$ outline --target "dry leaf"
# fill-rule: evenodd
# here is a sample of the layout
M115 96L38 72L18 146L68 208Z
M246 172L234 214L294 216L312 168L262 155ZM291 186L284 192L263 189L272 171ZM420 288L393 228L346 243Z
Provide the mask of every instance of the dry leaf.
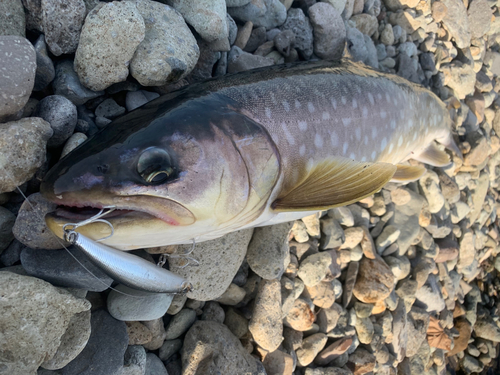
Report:
M429 326L427 332L427 339L430 346L433 347L445 350L451 350L451 340L449 336L445 333L439 322L439 320L431 316L430 318Z

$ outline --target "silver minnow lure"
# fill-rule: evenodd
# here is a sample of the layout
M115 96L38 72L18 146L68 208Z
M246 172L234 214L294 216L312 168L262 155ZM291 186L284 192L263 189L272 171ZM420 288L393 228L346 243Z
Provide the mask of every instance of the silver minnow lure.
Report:
M83 251L95 265L99 267L108 275L115 280L125 285L135 289L158 293L184 293L192 289L192 285L186 280L180 276L130 253L124 252L94 241L83 235L72 230L68 230L65 234L65 240L75 245Z

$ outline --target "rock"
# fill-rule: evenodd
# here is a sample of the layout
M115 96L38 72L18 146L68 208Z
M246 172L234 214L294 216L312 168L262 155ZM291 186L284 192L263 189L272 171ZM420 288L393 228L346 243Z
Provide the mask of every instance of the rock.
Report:
M60 339L60 343L54 356L50 359L42 363L41 366L46 369L53 370L61 369L74 359L85 347L90 337L91 331L91 322L90 324L91 315L91 311L83 311L72 316L67 329Z
M339 305L334 303L330 308L322 308L318 313L316 319L316 323L318 324L320 332L327 333L334 329L337 324L339 319L342 312L342 307Z
M437 1L432 4L432 18L433 18L435 22L441 22L446 15L448 10L446 5L442 2L441 1Z
M468 17L469 29L470 29L472 38L480 38L488 32L490 28L492 16L492 11L487 1L485 0L475 0L470 3L468 11Z
M350 355L348 360L347 367L355 374L353 375L358 375L365 374L370 372L374 369L376 360L374 355L369 353L366 349L358 348L355 352Z
M312 363L314 359L317 355L325 346L328 339L326 335L322 333L316 333L304 339L302 342L301 348L296 351L298 364L303 367L307 366Z
M409 201L404 204L396 204L394 211L394 215L389 220L388 224L401 230L396 242L399 249L397 254L405 254L408 249L418 235L419 233L419 216L422 210L422 207L424 200L421 196L408 189L401 188L397 190L404 191L409 195ZM402 203L401 199L398 203Z
M355 61L361 61L363 62L367 60L368 56L368 52L363 34L357 29L355 27L351 27L347 26L346 29L346 36L347 42L349 46L349 50Z
M256 343L261 347L270 352L274 352L281 344L283 331L281 311L281 301L280 282L277 280L262 280L259 286L252 316L249 322L249 329Z
M409 335L408 336L407 319L407 313L404 301L400 299L395 310L392 312L393 320L393 330L392 328L393 337L392 341L389 346L393 355L394 355L397 362L401 362L405 358Z
M356 28L362 33L370 37L377 31L378 27L378 23L377 18L369 14L359 14L352 16L350 20L354 22Z
M478 318L474 326L474 330L475 336L498 343L500 340L500 329L495 323L489 316L483 316L485 317Z
M153 335L151 331L143 324L138 322L126 322L127 333L129 338L129 345L141 345L149 343L153 339Z
M314 31L314 53L319 57L323 59L335 61L341 59L344 49L346 32L344 24L339 12L334 7L327 3L319 2L310 7L308 11L310 20Z
M320 221L321 225L321 231L322 235L320 239L320 249L330 249L340 247L345 241L345 235L344 231L336 219L331 218L329 219L323 219Z
M299 298L295 300L293 307L286 316L284 320L285 325L292 328L297 331L306 331L310 329L315 319L315 316L311 306L307 304L304 300Z
M0 352L10 354L2 359L3 372L11 374L28 374L35 373L38 367L44 362L51 359L56 353L62 337L67 330L73 315L90 310L90 303L84 299L77 298L62 289L56 288L44 281L31 277L14 274L10 272L0 272L3 300L0 306L0 314L2 330L2 339L0 343Z
M108 311L115 319L125 321L145 321L157 319L164 316L171 304L173 298L173 294L161 293L150 293L136 290L120 284L116 286L109 294L107 300L107 307Z
M5 35L9 35L16 36L25 37L26 19L23 4L21 0L12 0L14 1L2 2L0 5L0 36Z
M171 340L176 339L188 330L193 324L196 320L196 313L194 310L185 308L181 310L178 314L174 315L168 326L166 327L166 331L165 340Z
M145 371L144 375L169 375L163 363L159 357L152 353L147 353L146 356L146 362Z
M256 274L265 279L271 279L280 278L284 272L288 262L289 256L288 236L293 223L283 223L271 226L259 227L255 229L246 254L246 259L250 267Z
M159 349L162 345L166 338L166 334L163 320L161 318L156 320L148 321L143 321L142 324L151 332L152 338L147 342L142 345L148 350L155 350Z
M240 48L241 49L245 49L245 47L252 33L253 25L252 21L247 21L243 26L238 29L238 31L234 45Z
M142 90L132 91L127 92L126 97L126 107L129 112L137 108L158 97L159 94L146 91Z
M294 367L294 358L290 355L280 350L275 351L267 354L264 359L263 364L267 374L292 374Z
M173 355L178 352L179 352L182 347L182 343L183 343L181 339L176 339L172 340L166 340L163 344L159 350L159 357L162 361L166 361Z
M352 227L350 228L346 228L344 232L345 236L345 242L341 245L340 249L352 249L354 248L361 243L365 234L364 228L360 227Z
M223 323L225 319L225 315L224 311L220 305L219 304L219 303L212 301L208 301L205 305L203 309L203 313L201 316L201 320L209 320L217 322L222 324Z
M384 4L386 5L389 10L395 11L400 9L409 8L415 8L418 4L418 0L387 0Z
M445 309L445 303L439 286L435 276L431 274L428 276L427 280L423 286L417 290L417 292L415 295L416 299L415 304L419 304L429 312L436 312L438 313Z
M435 260L436 263L442 263L446 262L451 261L457 258L459 254L459 246L457 242L448 238L444 238L446 239L441 239L436 241L436 243L439 247L439 253Z
M193 286L193 290L187 293L188 298L196 300L206 301L215 299L219 297L226 291L237 272L245 256L247 248L252 236L253 229L247 229L231 233L221 238L196 244L191 256L199 261L200 266L183 268L183 259L169 259L170 270L191 282ZM193 245L183 245L178 247L177 253L181 253L189 251Z
M27 103L34 86L36 70L36 53L34 48L28 40L23 37L11 35L0 35L0 66L2 66L2 74L0 78L0 120L4 119L8 120L10 115L16 115Z
M412 357L417 354L423 343L427 338L427 331L429 324L429 315L422 310L415 307L411 307L413 308L408 312L407 317L407 333L408 341L406 344L406 357Z
M223 305L227 305L234 306L240 303L245 297L246 293L245 289L242 288L233 283L231 283L228 288L220 297L215 300Z
M0 205L0 253L8 247L14 238L12 231L16 218L14 214L5 208Z
M224 323L237 338L241 339L248 334L249 330L248 327L249 323L247 319L241 315L233 308L229 308L225 316ZM279 327L282 327L281 323Z
M344 284L344 291L342 301L344 307L347 307L350 302L354 288L355 282L356 282L359 269L359 262L350 262L348 267Z
M462 2L455 0L442 0L441 2L446 6L447 12L442 21L444 25L450 32L456 43L459 48L465 48L470 45L471 35L467 14L467 10Z
M441 66L441 70L444 75L444 84L452 89L459 99L464 99L468 95L474 92L475 77L475 73L472 67L455 60L450 64Z
M314 363L319 366L323 366L327 365L335 359L346 352L351 346L354 340L350 337L346 337L341 339L337 340L331 344L319 353L314 360Z
M36 54L36 70L35 81L33 89L35 91L39 91L43 89L48 86L55 76L55 72L54 65L51 59L47 53L47 47L45 41L44 35L41 35L37 40L34 46Z
M64 143L73 133L76 126L77 118L77 110L75 105L65 97L57 95L52 95L44 98L39 102L33 114L34 117L39 117L48 122L53 130L53 134L47 143L47 147L58 147L64 144Z
M89 138L84 134L82 133L74 133L67 141L65 144L61 153L61 158L65 156L81 144L86 140Z
M290 52L295 43L295 35L292 30L284 30L283 32L279 32L273 40L274 46L279 53L286 57L290 56ZM310 220L319 224L318 216L314 214L302 219L306 224L307 218L311 218ZM318 224L317 228L319 231L319 226ZM278 29L272 29L278 31ZM306 219L306 221L303 220Z
M266 41L267 36L265 27L255 27L251 33L246 45L245 46L244 51L252 53L253 52Z
M380 258L370 260L372 259L363 258L360 263L358 275L356 282L354 286L353 292L357 299L366 303L375 303L383 300L388 297L391 292L394 288L394 276L385 262Z
M436 213L440 211L443 206L445 202L445 198L443 196L439 187L439 177L435 172L431 171L427 171L427 173L420 179L419 183L422 190L426 198L429 205L429 211L432 213Z
M192 1L170 0L166 2L177 10L183 16L187 23L191 25L206 42L213 43L225 40L228 49L228 25L226 19L226 4L224 0L211 1L202 1L200 2Z
M313 28L309 20L300 8L290 8L288 11L285 23L280 28L280 30L291 30L295 35L295 47L297 50L306 60L310 58L313 52Z
M470 322L466 319L462 317L458 317L454 323L454 327L459 333L458 337L454 339L454 345L450 352L446 355L452 356L466 349L469 341L471 337L472 329Z
M401 12L397 12L390 14L389 19L390 23L394 26L400 26L405 33L411 34L421 28L425 29L427 26L427 24L424 17L416 17L414 13L408 10L405 10ZM402 37L394 39L404 41Z
M396 280L402 280L406 278L410 273L411 267L410 262L407 257L403 256L397 257L389 256L385 256L384 260L388 265L391 269L392 274L394 275Z
M398 228L392 225L386 225L383 230L381 234L377 237L376 241L377 251L380 254L390 245L395 242L398 238L401 232Z
M69 60L63 60L56 63L55 73L55 77L52 83L53 90L56 95L65 97L71 101L76 105L81 105L87 102L88 100L93 99L104 94L104 91L93 91L88 89L82 85L74 69L73 61Z
M92 313L91 320L91 334L88 343L82 352L64 368L64 374L82 374L90 368L97 374L114 374L120 372L124 362L124 356L128 343L128 338L125 323L115 320L105 310L99 310Z
M282 25L285 21L287 17L287 11L285 6L278 0L251 0L249 4L239 7L231 7L227 10L231 17L238 21L245 22L250 21L257 27L263 26L268 30Z
M270 58L265 57L251 54L246 52L241 51L238 47L233 47L230 52L228 56L228 73L234 73L262 67L274 65L274 61Z
M332 263L332 257L329 252L322 252L315 254L311 255L301 261L301 263L297 275L304 283L307 286L314 286L323 280L329 271L330 267Z
M124 365L120 374L121 375L141 375L145 373L146 369L146 353L144 347L137 345L130 345L125 352Z
M103 90L116 82L125 81L128 75L128 65L133 56L136 49L145 37L145 26L144 21L133 2L115 2L109 3L101 3L92 10L86 17L75 56L75 69L83 85L88 88L95 91Z
M182 361L183 375L193 375L200 372L230 374L245 373L253 375L258 375L264 372L262 364L250 355L243 347L240 341L231 333L227 327L219 323L212 321L197 321L186 334L183 347L181 351Z
M33 249L61 249L65 243L53 234L46 225L44 218L47 213L55 211L57 206L56 204L48 202L42 197L40 193L36 193L29 196L27 201L23 202L18 214L13 230L14 236L23 244Z
M113 280L108 276L99 268L94 265L82 251L75 247L68 247L70 255L66 249L56 250L35 250L28 247L23 249L20 259L23 267L30 276L36 277L44 280L54 285L63 287L84 289L89 291L102 292L111 286ZM78 259L78 263L74 258Z
M475 223L479 216L481 212L485 199L489 186L489 179L487 173L484 172L480 174L479 178L476 182L476 186L471 192L471 198L473 206L468 216L471 224Z
M73 53L75 52L79 41L80 33L86 13L86 8L83 0L45 0L41 1L42 19L42 26L44 33L46 42L51 52L56 56Z
M358 339L363 344L367 344L371 343L374 335L374 328L370 318L359 318L359 316L356 320L355 326Z
M182 79L194 69L200 54L196 40L181 16L172 8L167 5L148 0L136 0L135 4L138 11L145 21L145 34L144 38L137 47L130 63L130 73L142 86L161 86ZM208 20L214 15L215 8L220 8L220 0L212 2L197 2L173 0L168 2L175 7L180 13L184 15L188 23L194 22L198 26L197 31L206 30L215 23ZM219 15L220 19L216 17L216 21L221 29L222 37L228 37L225 10L224 6ZM212 9L206 9L204 13L200 12L199 6L206 6L213 4ZM203 32L202 37L209 35Z

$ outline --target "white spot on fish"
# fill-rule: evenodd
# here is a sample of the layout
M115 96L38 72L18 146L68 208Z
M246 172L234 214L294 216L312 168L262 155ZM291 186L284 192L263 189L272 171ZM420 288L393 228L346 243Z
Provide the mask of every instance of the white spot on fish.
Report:
M337 147L338 145L338 135L335 130L330 134L330 138L331 144L333 147Z
M376 151L373 151L371 155L371 159L374 160L375 160L376 156Z
M368 145L369 141L369 139L367 135L365 135L364 140L365 145Z
M375 139L377 136L378 130L377 132L377 128L378 127L374 126L372 128L372 139Z
M403 137L401 134L398 140L398 147L400 147L403 143Z
M384 137L381 142L381 146L380 148L381 152L383 152L387 146L387 139Z
M315 108L312 102L308 102L307 107L308 105L308 110L310 113L314 113L315 112Z
M348 142L344 142L343 147L343 154L346 154L347 150L349 146Z
M301 156L304 156L305 154L306 148L304 144L302 144L299 149L299 152Z
M389 146L388 153L391 153L394 147L394 145L392 142Z
M356 99L353 99L352 102L353 109L356 109L358 107Z
M342 118L342 122L344 126L349 126L351 122L351 118Z
M282 101L284 102L282 103L284 108L286 112L289 112L290 111L290 107L288 101L284 100L286 101Z
M341 99L342 104L345 105L347 102L347 100L345 96L342 96Z
M385 119L387 115L387 113L383 110L381 110L380 113L380 117L383 119Z
M298 124L299 129L302 131L306 131L308 126L306 121L299 121Z
M411 118L408 122L408 125L410 128L413 127L413 121Z
M322 119L325 120L325 121L330 119L330 115L329 112L324 111L322 114Z
M413 136L413 140L414 142L417 138L417 132L415 132Z
M296 99L294 105L295 103L295 108L298 109L302 108L301 107L301 106L300 102Z
M377 97L380 101L382 99L382 95L379 93L377 93Z
M360 161L363 162L367 161L366 160L366 157L364 156L363 156Z
M396 122L395 120L391 120L390 124L392 129L395 129L396 127Z
M332 97L331 99L331 103L334 109L337 109L337 103L336 99Z
M289 131L286 123L284 122L282 122L281 125L284 133L287 140L290 145L294 145L295 144L295 140L293 136Z
M367 107L363 107L362 112L362 114L363 118L367 118L368 116L368 111Z
M368 93L368 98L370 102L371 105L374 105L375 101L374 103L374 98L372 94L370 93Z
M271 109L268 107L266 107L265 110L266 117L269 119L271 119L272 115Z
M356 159L356 155L353 153L352 152L349 156L349 158L355 160Z
M386 100L389 104L391 102L391 98L389 94L386 92L385 94Z
M319 135L321 134L316 133L315 136L314 143L317 148L322 148L323 144L323 138Z
M360 141L361 139L361 130L358 126L355 131L355 135L357 140Z

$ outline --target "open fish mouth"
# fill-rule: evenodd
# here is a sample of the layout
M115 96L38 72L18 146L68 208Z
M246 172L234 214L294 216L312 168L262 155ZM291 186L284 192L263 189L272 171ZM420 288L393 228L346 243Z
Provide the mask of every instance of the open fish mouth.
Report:
M95 207L86 206L82 207L77 207L59 205L53 213L54 218L66 219L72 222L77 222L86 220L98 214L102 210ZM109 219L119 216L134 212L134 210L116 209L106 214L106 218Z

